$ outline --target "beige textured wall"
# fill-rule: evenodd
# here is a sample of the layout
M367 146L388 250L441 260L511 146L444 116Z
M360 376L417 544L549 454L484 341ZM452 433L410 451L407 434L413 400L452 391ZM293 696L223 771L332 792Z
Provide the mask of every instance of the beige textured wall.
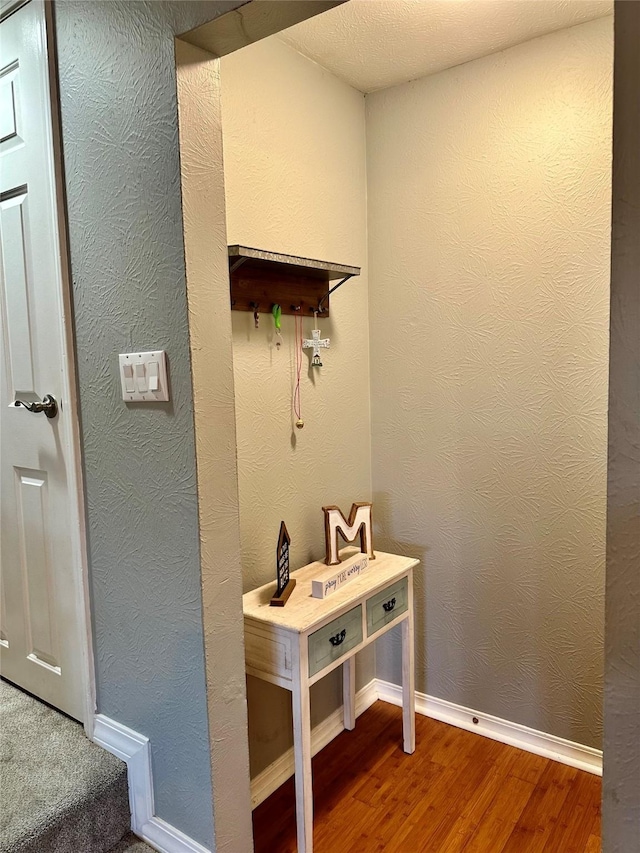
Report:
M284 518L292 538L292 569L324 555L322 504L335 503L347 510L353 500L368 500L371 490L368 311L366 259L365 97L273 37L221 59L225 185L229 242L364 267L361 276L345 285L331 299L331 319L320 322L323 335L332 339L321 370L312 372L305 352L302 389L303 430L293 428L291 402L294 355L293 317L283 317L283 344L280 353L274 347L271 315L263 313L258 331L249 312L232 312L243 578L245 591L274 579L274 554L280 522ZM251 763L253 776L276 758L291 744L290 696L278 688L250 679L248 686ZM319 683L312 691L312 716L317 722L342 702L338 672ZM359 683L365 682L374 676L373 654L360 656ZM314 323L305 321L305 333L309 333Z
M225 235L224 188L222 166L219 61L201 49L177 40L176 49L185 251L195 429L202 584L202 608L215 825L215 850L224 851L253 850L248 778L247 709L244 670L244 640L242 628L240 550L231 335L228 301L228 271ZM216 382L209 381L213 371Z
M373 478L379 545L420 557L423 562L417 581L417 690L593 746L600 743L605 530L607 373L610 205L612 21L611 17L546 36L495 55L367 97ZM399 681L399 651L395 637L378 650L378 675Z

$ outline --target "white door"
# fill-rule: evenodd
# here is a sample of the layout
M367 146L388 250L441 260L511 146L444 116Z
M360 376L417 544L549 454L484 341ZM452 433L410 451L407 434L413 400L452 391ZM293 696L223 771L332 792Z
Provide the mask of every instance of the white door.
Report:
M1 325L0 476L2 605L1 610L0 663L1 675L81 721L87 714L88 640L85 621L75 423L70 377L66 273L59 220L45 13L43 0L32 0L0 22L0 199ZM50 394L58 403L58 414L52 418L13 404L17 399L30 404Z

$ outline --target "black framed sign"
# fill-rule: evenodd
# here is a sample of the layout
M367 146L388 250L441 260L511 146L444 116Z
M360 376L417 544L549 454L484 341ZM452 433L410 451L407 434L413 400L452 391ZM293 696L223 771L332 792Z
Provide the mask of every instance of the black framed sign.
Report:
M276 553L276 594L270 601L271 606L284 606L295 586L295 580L290 580L290 538L284 521L282 521L280 528Z

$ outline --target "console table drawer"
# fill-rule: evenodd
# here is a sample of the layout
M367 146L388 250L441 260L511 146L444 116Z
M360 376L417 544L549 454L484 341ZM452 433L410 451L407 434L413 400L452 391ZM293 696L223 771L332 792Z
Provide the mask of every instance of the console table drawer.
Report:
M408 610L408 578L405 577L368 599L366 603L367 615L367 636L371 636L397 617Z
M362 642L362 605L359 605L312 634L308 636L309 677L311 677L341 657L347 652Z

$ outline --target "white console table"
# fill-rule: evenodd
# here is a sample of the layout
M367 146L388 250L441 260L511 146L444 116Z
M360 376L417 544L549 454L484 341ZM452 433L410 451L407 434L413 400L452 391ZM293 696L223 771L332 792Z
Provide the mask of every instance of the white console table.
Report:
M274 591L274 584L270 583L244 595L243 602L247 673L291 691L293 711L297 837L298 853L313 853L312 759L309 687L338 666L343 665L344 727L351 731L355 726L355 654L393 627L402 623L403 719L403 749L412 754L415 749L414 625L413 606L413 570L419 560L376 551L376 557L362 575L323 600L311 597L311 581L328 568L321 562L314 562L290 575L298 581L285 607L270 607L269 603ZM353 554L353 549L344 549L342 557Z

